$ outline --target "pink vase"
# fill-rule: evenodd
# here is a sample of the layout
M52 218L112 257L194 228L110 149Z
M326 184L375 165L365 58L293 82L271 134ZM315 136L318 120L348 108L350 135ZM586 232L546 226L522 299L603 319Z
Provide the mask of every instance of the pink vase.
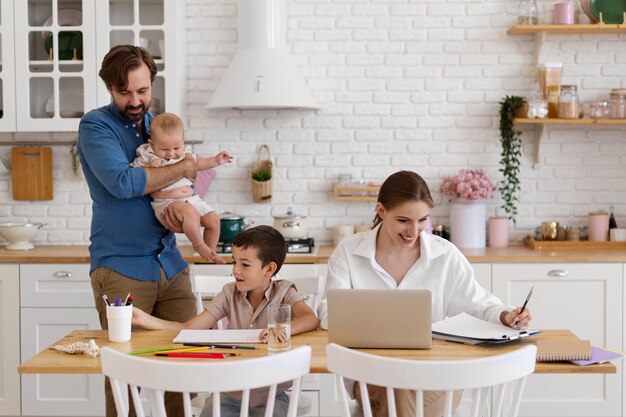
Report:
M508 217L490 217L488 224L488 247L508 247L508 237L509 221Z

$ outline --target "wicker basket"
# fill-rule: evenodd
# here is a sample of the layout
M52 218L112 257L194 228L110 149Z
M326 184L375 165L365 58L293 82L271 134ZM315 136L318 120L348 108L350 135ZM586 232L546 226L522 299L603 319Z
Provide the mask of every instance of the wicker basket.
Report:
M257 162L252 171L253 174L262 171L263 171L269 179L262 181L258 181L251 177L251 184L253 195L253 201L257 203L271 202L272 192L272 164L270 158L269 145L264 144L259 147ZM262 155L266 152L266 156Z

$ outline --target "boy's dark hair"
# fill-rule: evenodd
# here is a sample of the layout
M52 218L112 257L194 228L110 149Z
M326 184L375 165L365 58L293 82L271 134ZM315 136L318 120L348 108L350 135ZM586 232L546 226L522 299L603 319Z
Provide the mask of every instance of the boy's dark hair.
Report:
M157 71L157 67L151 55L143 48L131 45L119 45L111 48L104 58L99 73L100 78L104 81L107 89L114 89L120 91L125 90L128 85L128 73L144 64L149 68L152 83L155 79Z
M286 255L286 244L283 236L277 230L270 226L266 225L262 225L248 229L238 234L233 241L233 246L245 249L254 247L257 251L257 257L261 260L263 268L271 262L276 263L277 267L274 275L278 273L284 262Z

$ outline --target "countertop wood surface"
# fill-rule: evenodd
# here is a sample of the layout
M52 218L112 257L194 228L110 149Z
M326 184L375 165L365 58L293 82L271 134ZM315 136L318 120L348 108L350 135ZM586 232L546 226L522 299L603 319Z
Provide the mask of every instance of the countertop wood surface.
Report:
M461 250L471 263L602 263L607 262L626 263L626 249L584 250L532 250L520 245L503 248L465 249ZM88 246L39 246L32 250L24 251L11 251L0 247L0 263L89 263ZM287 254L286 263L295 264L326 263L333 249L330 245L317 247L314 254ZM187 261L191 263L207 263L196 254L190 246L181 246L180 250ZM230 255L223 255L224 259L228 262L232 261Z
M467 345L439 340L433 340L433 348L420 350L406 349L362 349L363 352L397 358L423 360L469 359L491 356L511 351L527 344L532 344L541 339L553 339L564 340L577 338L568 330L544 330L543 333L515 342L496 345ZM101 373L100 358L92 359L86 355L71 355L46 348L34 357L27 360L19 366L18 372L22 374L70 374ZM78 341L95 340L99 347L109 346L123 352L129 352L164 347L179 346L171 342L178 332L170 330L149 331L143 330L133 331L131 341L126 343L109 343L106 330L76 330L52 345L63 345ZM326 362L326 347L328 343L328 331L318 330L297 335L292 338L292 347L310 345L312 349L311 373L327 373ZM535 373L616 373L616 367L611 362L586 366L577 366L567 362L537 362ZM233 360L267 355L267 344L257 344L257 350L237 350L240 355ZM197 361L203 359L184 359L158 358L157 360L174 360ZM215 352L232 352L233 350L215 349ZM148 354L143 357L155 357Z

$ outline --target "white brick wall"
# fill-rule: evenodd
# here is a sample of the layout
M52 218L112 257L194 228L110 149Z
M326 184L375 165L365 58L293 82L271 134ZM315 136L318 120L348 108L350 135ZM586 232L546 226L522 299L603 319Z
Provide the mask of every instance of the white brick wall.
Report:
M207 111L204 107L237 47L235 0L187 0L189 138L205 140L196 150L207 155L225 148L236 156L232 166L220 167L206 199L219 211L230 210L250 217L257 224L272 224L271 214L283 213L288 206L309 217L309 229L318 242L330 242L332 226L347 223L356 225L372 219L373 203L338 203L331 199L332 184L340 173L350 173L356 179L381 179L400 169L412 169L423 175L434 193L436 205L432 213L434 223L447 223L448 204L437 192L440 179L464 167L482 167L499 181L498 101L505 95L530 95L535 87L534 44L532 36L508 36L505 30L516 21L517 0L289 0L288 45L322 108L317 111ZM531 232L541 221L556 220L566 225L585 224L587 212L615 205L618 223L626 226L626 146L623 127L562 127L548 127L540 148L539 167L533 170L535 144L531 128L523 128L524 138L519 215L513 239ZM47 222L37 239L40 243L63 244L89 243L90 198L82 176L73 176L67 147L54 147L55 199L51 202L20 202L11 200L10 175L0 175L0 218ZM548 35L540 59L564 62L563 84L578 84L582 100L606 99L609 88L626 87L626 35ZM248 177L259 144L269 143L275 168L273 204L253 204ZM5 134L0 140L72 140L76 134ZM539 0L542 21L550 21L551 0ZM488 201L488 214L494 214L500 199ZM0 156L7 157L9 148L0 148Z

